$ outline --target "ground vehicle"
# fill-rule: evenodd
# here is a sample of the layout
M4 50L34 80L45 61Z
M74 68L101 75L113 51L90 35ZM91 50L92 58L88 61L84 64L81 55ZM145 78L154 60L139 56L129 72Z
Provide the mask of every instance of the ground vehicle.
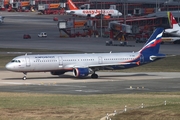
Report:
M42 32L38 34L38 37L47 37L47 33L46 32Z
M104 45L109 46L129 46L134 47L134 45L130 45L126 42L128 41L117 41L113 40L113 42L111 39L110 41L106 41L106 44Z
M13 2L10 4L9 5L8 12L16 12L14 11L23 12L28 12L32 9L31 6L30 1L21 1L17 2Z
M23 39L31 39L31 36L28 34L24 34L23 37Z
M42 13L43 14L59 14L63 13L64 9L61 7L65 5L63 3L59 4L61 3L52 3L50 4L38 4L38 11Z

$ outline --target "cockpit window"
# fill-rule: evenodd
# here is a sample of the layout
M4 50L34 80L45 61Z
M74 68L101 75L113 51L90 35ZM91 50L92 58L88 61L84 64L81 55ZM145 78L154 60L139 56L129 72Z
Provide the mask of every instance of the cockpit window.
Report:
M76 12L72 11L71 10L70 14L74 14Z
M13 60L10 62L14 62L19 63L22 61L18 60Z

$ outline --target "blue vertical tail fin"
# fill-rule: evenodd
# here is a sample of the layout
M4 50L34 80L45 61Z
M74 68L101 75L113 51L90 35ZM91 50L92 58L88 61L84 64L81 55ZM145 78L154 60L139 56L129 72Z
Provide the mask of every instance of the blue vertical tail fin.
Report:
M157 28L150 37L141 50L139 50L140 53L145 54L145 53L152 54L158 54L159 52L159 50L161 42L162 35L164 31L164 28Z

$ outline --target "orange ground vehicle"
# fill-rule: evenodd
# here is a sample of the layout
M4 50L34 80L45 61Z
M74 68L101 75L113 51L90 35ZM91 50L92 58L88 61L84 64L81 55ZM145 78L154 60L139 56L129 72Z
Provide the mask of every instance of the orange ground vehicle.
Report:
M60 3L53 3L51 4L39 4L38 7L38 11L42 13L43 14L60 14L64 12L64 9L62 8Z
M20 12L27 12L31 10L31 5L29 1L23 1L19 2L13 2L13 3L9 5L8 11L11 12L17 11Z

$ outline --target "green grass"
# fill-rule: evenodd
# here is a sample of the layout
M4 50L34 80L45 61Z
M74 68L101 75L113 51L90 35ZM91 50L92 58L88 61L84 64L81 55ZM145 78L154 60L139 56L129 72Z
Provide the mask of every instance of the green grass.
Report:
M121 114L119 114L112 119L115 120L150 120L154 119L171 120L178 120L180 117L179 113L180 109L180 92L174 92L170 93L157 93L135 94L120 94L98 95L70 95L42 94L20 93L0 93L0 119L3 120L53 120L97 120L106 115L106 113L111 113L116 109L118 113L123 110L125 105L127 105L128 112ZM172 57L168 57L164 59L145 65L134 68L123 70L120 72L148 72L146 71L155 72L180 72L180 61L179 63L180 56L174 56ZM0 49L2 53L3 52L18 52L51 53L77 53L72 51L57 51L41 50L9 49ZM6 63L10 61L13 58L20 54L4 54L0 54L0 68L3 69ZM138 109L132 110L135 108L139 108L142 103L144 103L144 109ZM168 105L164 106L163 104L166 99Z
M169 104L167 105L163 105L148 107L141 109L132 110L128 111L125 113L119 114L113 117L110 117L114 120L179 120L180 118L180 112L179 114L180 108L180 104Z
M19 93L0 93L0 119L9 119L13 120L20 119L24 120L35 119L41 120L45 119L49 120L53 119L58 120L58 119L65 120L97 120L106 115L106 113L111 113L115 110L119 112L123 111L125 105L127 105L128 113L118 114L126 120L130 119L129 117L132 113L131 118L135 119L139 117L139 113L143 114L147 114L147 118L151 118L152 115L156 115L159 112L164 114L169 115L169 119L176 118L179 114L180 106L179 101L180 103L180 92L175 93L164 93L162 94L158 93L136 94L127 94L129 95L122 94L100 95L70 95L48 94L41 94ZM139 108L143 102L145 107L142 112L142 109L133 110L129 109ZM163 106L165 99L167 102L167 106ZM157 118L162 119L163 117L162 115ZM172 113L175 116L171 116ZM148 119L146 120L152 120Z

